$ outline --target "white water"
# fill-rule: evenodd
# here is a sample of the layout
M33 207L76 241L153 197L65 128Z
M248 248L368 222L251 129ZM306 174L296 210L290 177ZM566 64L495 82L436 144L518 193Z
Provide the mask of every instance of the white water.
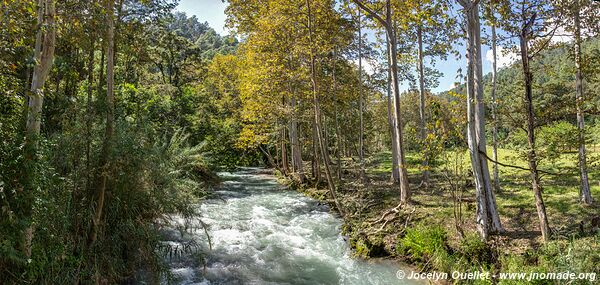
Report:
M372 262L353 258L349 246L340 234L341 220L327 211L328 207L323 205L294 191L283 189L270 174L261 174L262 169L249 168L233 173L226 172L218 174L225 180L223 184L216 192L223 199L208 199L200 205L201 220L207 225L213 248L209 250L206 235L198 223L182 235L179 231L172 230L169 234L169 243L180 248L191 240L197 241L198 246L169 258L172 273L175 278L171 283L176 284L368 284L409 284L396 278L397 264L382 261ZM183 220L178 220L179 226L185 224Z

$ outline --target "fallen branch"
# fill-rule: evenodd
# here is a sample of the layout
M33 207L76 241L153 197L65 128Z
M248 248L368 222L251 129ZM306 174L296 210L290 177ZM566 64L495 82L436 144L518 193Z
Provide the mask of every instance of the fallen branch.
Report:
M387 211L377 220L372 223L376 224L379 223L384 220L387 216L393 213L393 214L398 213L400 208L402 207L403 203L400 203L395 207Z

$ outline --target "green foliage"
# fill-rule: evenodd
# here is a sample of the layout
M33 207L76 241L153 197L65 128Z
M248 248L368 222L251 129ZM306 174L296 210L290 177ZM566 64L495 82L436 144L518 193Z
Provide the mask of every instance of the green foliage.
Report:
M404 237L400 238L396 248L398 255L408 255L413 260L422 264L426 264L430 259L434 259L441 255L446 255L448 247L447 244L447 236L445 231L442 227L437 225L433 226L424 225L420 224L412 228L407 229Z

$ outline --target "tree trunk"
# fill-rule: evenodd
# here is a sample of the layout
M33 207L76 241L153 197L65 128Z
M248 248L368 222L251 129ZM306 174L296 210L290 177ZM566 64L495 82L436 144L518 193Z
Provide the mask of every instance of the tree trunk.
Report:
M399 183L400 179L399 179L398 156L397 146L396 139L397 135L396 134L397 129L395 123L396 122L395 115L393 111L393 103L391 92L391 65L389 64L390 60L389 39L386 35L387 47L388 52L387 55L388 60L387 85L387 107L388 123L390 130L392 145L392 172L391 179L393 183Z
M391 69L392 89L394 100L394 121L396 130L395 135L395 140L397 152L397 157L399 173L401 200L401 202L406 203L410 202L410 191L405 161L403 148L402 127L401 116L400 101L399 82L397 62L397 53L396 36L391 21L391 8L390 1L387 0L386 5L388 24L386 29L389 37L389 45L391 64Z
M313 117L312 125L312 178L316 181L316 185L319 185L321 181L321 168L320 163L321 165L319 154L318 131L317 123L318 125L317 118L318 114L315 113Z
M92 39L88 56L88 65L87 69L88 75L87 81L88 81L87 89L86 116L86 191L89 191L91 187L91 179L90 175L91 171L91 140L92 134L91 134L93 114L92 113L93 87L94 77L94 53L95 41L96 40Z
M392 11L390 0L386 0L385 7L385 19L373 10L369 8L360 0L353 0L354 3L367 12L370 16L374 18L382 25L386 32L388 39L388 43L389 61L394 102L394 120L395 126L393 126L396 130L393 142L396 146L397 152L397 164L399 171L399 178L401 202L407 204L410 200L410 191L403 150L402 131L402 126L400 112L400 105L399 82L397 60L397 48L395 30L393 26Z
M334 50L333 59L333 69L332 73L333 81L333 85L332 89L333 95L334 113L336 136L336 163L337 167L336 169L336 173L338 180L342 180L342 174L341 151L341 144L342 146L341 137L341 133L339 123L338 111L337 92L336 64L337 62L337 50Z
M329 162L329 156L327 151L327 147L323 138L322 124L320 112L320 106L318 94L318 86L317 82L315 52L313 46L313 33L312 18L310 0L306 0L308 21L309 45L309 49L311 76L311 81L313 97L315 120L316 124L315 124L318 142L320 149L320 153L324 163L327 182L330 194L331 195L338 210L343 217L344 215L344 211L337 198L335 185L331 174Z
M290 123L290 128L289 132L291 148L292 162L293 171L297 178L300 183L304 183L305 176L304 174L302 157L301 156L301 149L298 134L297 120L296 111L296 99L294 94L290 100L291 104L292 113Z
M491 27L492 39L492 52L493 56L492 65L492 87L491 94L492 102L491 106L492 124L492 137L493 163L493 167L494 187L496 191L500 191L500 183L499 174L497 149L498 131L497 105L496 93L497 87L497 45L496 24L493 6L491 11L492 23ZM490 5L494 5L493 3Z
M55 16L55 5L54 0L38 0L38 20L39 29L36 35L35 50L34 54L36 65L35 63L32 79L28 105L25 140L25 169L24 180L25 178L26 191L24 200L26 209L24 215L29 223L24 232L23 250L27 257L31 257L31 250L34 229L31 220L34 197L33 191L36 186L32 182L36 174L34 169L37 162L37 153L40 134L43 100L43 88L53 63L56 37Z
M477 128L477 133L478 152L485 156L480 156L480 164L486 189L486 198L488 214L488 218L490 221L491 231L495 233L504 232L497 208L494 192L487 162L487 147L485 125L485 118L484 91L483 93L484 81L482 63L481 40L481 29L479 13L479 5L474 5L472 18L475 26L474 33L474 46L475 50L474 73L474 81L476 92L476 100L475 113L476 111L475 121Z
M359 175L360 179L364 184L365 180L364 154L364 118L363 114L364 110L364 104L363 106L364 98L362 84L363 83L362 78L362 37L361 16L360 9L358 15L358 35L359 39L358 54L358 82L359 104L359 119L360 123L359 130L359 162L360 166Z
M528 161L532 182L532 189L534 193L536 207L540 225L540 230L544 241L547 242L550 237L550 232L545 207L542 195L542 188L540 184L540 180L539 173L537 169L537 162L535 140L535 118L533 109L532 92L533 77L531 71L530 72L528 47L529 43L528 36L530 32L530 25L526 25L520 37L520 48L525 87L524 98L526 115L527 117L527 134L529 147L528 156Z
M576 96L577 118L578 137L579 149L580 188L580 200L583 204L590 205L593 203L588 178L586 153L585 136L585 126L584 115L582 106L584 101L583 85L581 67L581 39L580 14L579 6L577 6L574 14L575 36L575 54L576 76Z
M430 172L429 171L429 148L426 141L427 137L426 120L425 108L426 100L425 95L424 60L423 50L422 31L422 25L419 23L417 26L418 56L419 87L419 114L420 118L419 125L419 138L421 142L422 146L423 159L422 164L422 183L427 187L429 179Z
M282 170L286 176L289 175L289 171L288 164L289 166L288 160L287 149L286 136L286 132L285 123L282 123L281 126L280 136L281 138L281 145L280 149L281 153L281 166Z
M477 203L476 218L476 226L481 238L487 240L490 232L503 232L498 213L486 159L485 118L485 109L483 95L483 83L480 30L479 13L478 1L474 2L463 0L457 1L463 6L465 15L467 31L467 137L476 190L476 199Z
M96 241L102 217L108 180L111 174L111 163L110 155L114 133L114 110L115 106L114 97L114 13L113 9L114 5L113 0L107 0L107 45L106 82L107 86L106 95L106 117L105 134L100 157L99 180L97 191L97 198L90 239L92 243Z

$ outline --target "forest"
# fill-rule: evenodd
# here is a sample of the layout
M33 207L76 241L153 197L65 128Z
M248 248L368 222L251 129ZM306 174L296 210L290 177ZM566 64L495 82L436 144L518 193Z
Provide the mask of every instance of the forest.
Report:
M585 0L225 0L227 35L222 35L201 18L179 10L179 0L1 0L0 5L0 284L417 284L399 272L450 274L447 280L428 280L436 284L594 284L600 265L600 1ZM174 267L183 261L190 263L195 277L185 282ZM502 277L510 273L545 274L534 280ZM268 222L267 233L249 245L248 237ZM464 278L452 272L490 273L491 278ZM181 221L177 243L170 242L174 226ZM546 274L575 273L566 279ZM444 73L455 78L448 88ZM281 215L269 219L265 209ZM239 250L251 245L248 257ZM266 267L264 275L251 268ZM453 60L459 68L447 68Z

